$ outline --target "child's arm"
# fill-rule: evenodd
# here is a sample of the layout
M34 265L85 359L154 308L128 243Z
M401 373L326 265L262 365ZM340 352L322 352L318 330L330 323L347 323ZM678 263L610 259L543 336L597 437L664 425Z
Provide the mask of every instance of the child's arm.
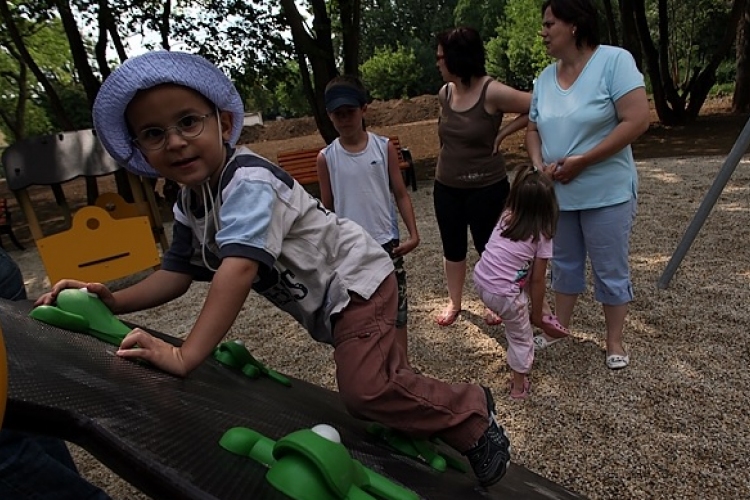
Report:
M530 320L533 325L540 326L542 323L542 318L546 308L546 301L545 297L546 291L546 272L548 259L536 257L533 263L529 286L529 293L531 301L531 316Z
M113 293L114 305L111 309L115 314L122 314L151 308L168 302L183 295L189 288L193 281L191 275L160 269L151 274L143 280L129 287ZM96 288L88 287L90 292L99 294Z
M250 291L258 270L258 262L240 257L228 257L223 260L212 281L210 289L200 314L188 337L181 347L176 347L152 336L143 330L136 329L125 337L117 354L126 358L143 359L166 371L179 376L185 376L202 362L213 350L224 337L234 322Z
M97 295L113 313L120 314L132 312L150 308L166 303L184 294L192 284L192 278L188 275L159 269L141 281L127 288L113 293L104 285L100 283L88 283L75 280L62 280L55 284L51 291L39 297L35 303L36 306L54 304L59 293L64 289L85 287L88 291Z
M389 141L388 146L388 169L391 188L393 192L396 205L409 233L409 237L392 251L397 256L405 255L418 246L420 239L416 223L412 202L400 170L397 150L393 142Z
M324 155L321 150L316 159L319 186L321 197L321 202L323 203L324 207L331 211L334 211L334 202L327 162Z

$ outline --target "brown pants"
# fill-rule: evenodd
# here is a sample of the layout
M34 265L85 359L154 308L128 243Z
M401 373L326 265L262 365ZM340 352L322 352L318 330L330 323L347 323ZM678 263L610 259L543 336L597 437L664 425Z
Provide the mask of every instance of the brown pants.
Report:
M334 319L334 358L336 363L338 388L347 410L355 417L373 421L421 438L436 436L460 452L465 452L476 443L488 427L488 411L484 391L476 384L450 384L417 374L409 366L406 355L396 342L397 285L395 276L391 273L368 301L352 292L350 304Z

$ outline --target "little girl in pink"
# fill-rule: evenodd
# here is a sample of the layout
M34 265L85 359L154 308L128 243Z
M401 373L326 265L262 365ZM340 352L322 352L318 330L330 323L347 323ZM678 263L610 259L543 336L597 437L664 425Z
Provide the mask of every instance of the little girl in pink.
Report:
M512 184L505 208L474 270L474 282L476 290L484 305L504 319L508 348L507 359L512 372L510 383L510 398L515 399L524 399L529 396L530 386L529 374L534 360L534 346L532 324L539 327L550 337L559 338L570 334L553 315L544 313L548 310L545 299L547 262L552 256L553 248L552 241L557 223L558 207L552 181L548 176L531 166L524 166L518 171ZM529 297L531 302L531 313L528 306Z

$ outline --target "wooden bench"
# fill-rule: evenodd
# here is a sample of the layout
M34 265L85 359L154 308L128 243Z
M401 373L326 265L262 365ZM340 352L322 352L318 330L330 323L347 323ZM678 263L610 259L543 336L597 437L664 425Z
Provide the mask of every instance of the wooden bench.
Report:
M24 250L24 248L17 239L13 231L11 217L11 215L8 209L8 203L6 198L0 198L0 234L7 234L10 238L13 244L20 250ZM0 248L4 248L1 239L0 241Z
M303 149L284 151L280 152L277 156L277 164L303 185L314 184L318 182L317 167L317 158L318 154L322 148L310 148L308 149ZM417 183L415 170L412 157L410 151L406 148L401 147L398 137L393 136L388 138L395 144L398 153L399 165L406 184L411 186L413 191L417 191Z

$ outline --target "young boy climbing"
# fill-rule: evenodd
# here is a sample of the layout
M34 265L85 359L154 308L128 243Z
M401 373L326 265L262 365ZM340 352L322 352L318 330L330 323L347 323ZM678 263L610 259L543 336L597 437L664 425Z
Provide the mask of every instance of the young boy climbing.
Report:
M242 126L244 112L241 98L231 81L215 66L199 56L186 53L155 51L127 60L104 81L92 110L98 138L113 158L135 174L168 178L183 186L174 209L175 218L173 240L159 269L134 286L112 293L103 284L64 280L37 300L37 305L54 303L56 295L65 288L84 287L96 294L117 314L159 306L184 294L195 279L212 281L201 312L183 344L177 348L137 328L127 335L116 354L124 358L145 360L170 373L185 377L208 356L229 330L252 288L295 318L316 340L333 345L338 388L348 412L359 418L372 420L418 437L436 436L467 456L481 484L490 485L503 478L510 461L510 442L494 416L494 403L488 390L473 384L450 384L417 374L409 367L404 350L396 343L397 284L391 259L359 224L339 218L308 193L283 170L244 147L235 148Z

